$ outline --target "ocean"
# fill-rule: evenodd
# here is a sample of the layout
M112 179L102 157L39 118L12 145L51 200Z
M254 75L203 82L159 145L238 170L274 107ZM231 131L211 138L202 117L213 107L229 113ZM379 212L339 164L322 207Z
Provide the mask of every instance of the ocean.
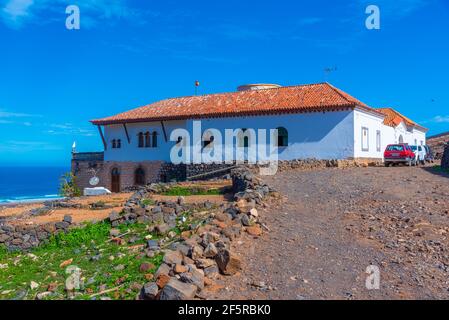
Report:
M17 203L39 201L58 199L59 198L59 189L60 179L62 175L71 170L65 167L0 167L0 204Z

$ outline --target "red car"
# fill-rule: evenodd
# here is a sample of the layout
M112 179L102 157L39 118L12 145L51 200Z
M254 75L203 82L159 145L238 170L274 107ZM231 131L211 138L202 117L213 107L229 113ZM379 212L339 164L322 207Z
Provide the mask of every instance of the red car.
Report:
M384 161L387 168L391 164L403 163L409 166L416 165L416 158L414 153L408 144L396 144L392 145L388 145L384 154Z

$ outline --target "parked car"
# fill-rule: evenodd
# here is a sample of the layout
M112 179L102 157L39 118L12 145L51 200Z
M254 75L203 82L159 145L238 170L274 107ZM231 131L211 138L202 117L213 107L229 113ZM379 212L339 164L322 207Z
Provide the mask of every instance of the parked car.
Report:
M426 154L426 162L430 163L434 163L435 161L435 157L433 151L430 146L426 145L424 145L424 149L425 148L427 153Z
M425 165L427 153L426 148L425 150L424 146L410 146L410 147L415 154L415 164L420 164Z
M388 145L384 153L384 162L387 167L391 165L402 163L409 166L416 165L416 156L408 144L395 144L393 145Z

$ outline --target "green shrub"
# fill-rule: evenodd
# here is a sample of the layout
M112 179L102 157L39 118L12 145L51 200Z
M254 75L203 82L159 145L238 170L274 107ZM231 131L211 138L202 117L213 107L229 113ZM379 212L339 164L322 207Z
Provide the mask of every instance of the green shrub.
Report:
M78 197L82 195L81 190L77 185L76 182L76 176L71 172L65 174L61 177L60 184L60 192L59 192L61 196L66 197L72 198L73 197Z

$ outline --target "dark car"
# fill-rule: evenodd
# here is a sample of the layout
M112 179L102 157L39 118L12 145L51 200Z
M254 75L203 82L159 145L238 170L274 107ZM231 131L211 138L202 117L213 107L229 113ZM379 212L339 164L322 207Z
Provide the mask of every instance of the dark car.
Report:
M392 164L397 164L401 163L405 164L409 166L416 165L416 156L408 144L395 144L393 145L388 145L384 153L385 166L389 166Z

